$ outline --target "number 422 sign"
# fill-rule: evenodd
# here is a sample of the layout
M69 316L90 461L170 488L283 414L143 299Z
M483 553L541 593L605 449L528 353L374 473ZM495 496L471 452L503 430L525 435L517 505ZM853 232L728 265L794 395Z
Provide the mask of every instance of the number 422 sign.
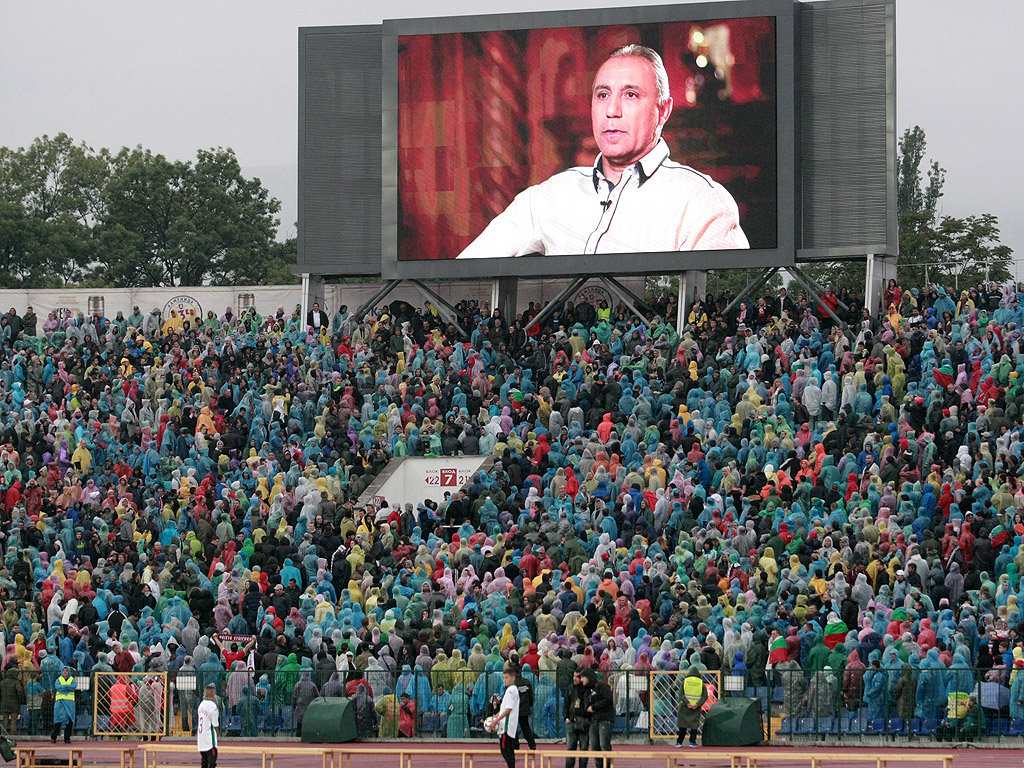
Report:
M471 472L454 468L441 468L435 469L427 470L425 476L426 485L431 486L450 488L458 488L465 484L471 477Z

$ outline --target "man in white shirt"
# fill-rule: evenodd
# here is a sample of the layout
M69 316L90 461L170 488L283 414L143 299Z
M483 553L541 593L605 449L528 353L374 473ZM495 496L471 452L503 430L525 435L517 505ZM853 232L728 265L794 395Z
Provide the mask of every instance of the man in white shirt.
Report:
M216 688L212 683L205 687L203 700L198 707L197 716L197 748L201 756L201 768L216 768L219 727L219 709L216 702Z
M509 768L515 768L516 760L516 750L518 746L519 693L516 683L516 671L514 667L506 665L503 676L506 687L496 719L496 730L500 738L500 750Z
M558 255L746 249L750 246L740 226L737 205L727 190L702 173L671 160L661 132L673 109L664 63L654 50L641 45L627 45L613 51L596 75L592 93L592 129L600 152L593 167L574 167L520 193L457 258L515 257L530 254Z

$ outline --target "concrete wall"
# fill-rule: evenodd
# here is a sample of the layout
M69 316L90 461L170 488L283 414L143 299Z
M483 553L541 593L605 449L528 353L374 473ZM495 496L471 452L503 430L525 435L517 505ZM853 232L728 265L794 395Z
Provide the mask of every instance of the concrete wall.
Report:
M454 493L470 481L474 473L492 457L478 456L430 457L408 457L400 459L393 459L360 500L361 505L372 501L379 509L383 504L389 509L395 505L403 506L410 502L414 507L428 499L440 503L446 492Z
M0 310L5 312L12 307L21 315L31 305L42 322L51 310L63 314L96 310L111 318L120 310L127 316L136 304L144 314L156 307L168 315L171 308L193 307L203 314L212 309L221 317L229 305L237 313L240 307L254 305L261 314L273 313L282 305L288 313L302 302L302 285L283 286L215 286L172 288L32 290L0 289ZM492 281L431 282L431 287L443 298L453 304L465 299L475 299L489 307L492 299ZM328 311L332 313L343 303L353 310L371 296L380 283L360 284L329 284L324 286L324 298ZM529 302L542 303L551 299L567 284L568 280L521 280L518 289L518 312L527 309ZM404 299L414 306L423 307L424 299L412 285L403 283L383 301ZM603 285L592 280L584 289L593 296L611 299ZM644 278L627 278L620 281L635 293L643 295Z

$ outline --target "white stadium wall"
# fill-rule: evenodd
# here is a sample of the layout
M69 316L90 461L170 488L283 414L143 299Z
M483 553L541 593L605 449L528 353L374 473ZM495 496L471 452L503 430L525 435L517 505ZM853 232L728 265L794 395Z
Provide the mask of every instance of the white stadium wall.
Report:
M235 312L253 304L261 315L273 313L281 306L289 313L302 303L302 285L281 286L211 286L166 288L35 290L0 289L0 311L6 312L12 307L21 315L31 305L42 323L53 310L64 316L75 313L100 314L113 318L120 310L126 317L137 304L144 314L157 307L167 316L171 308L191 306L203 315L211 309L221 317L229 305ZM380 285L376 281L357 284L328 284L324 286L326 309L332 314L343 303L353 310L367 300ZM489 281L449 281L429 284L441 297L454 304L467 298L490 306L493 284ZM521 280L518 289L519 312L525 310L531 301L540 304L553 298L569 281L563 280ZM385 300L385 304L401 298L416 307L423 307L424 297L410 284L401 284ZM605 298L613 307L616 303L601 284L592 281L583 291L595 298ZM642 297L644 289L644 278L628 278L620 282Z
M386 468L359 500L360 506L372 502L377 508L400 506L411 503L414 507L428 499L440 503L444 498L445 493L454 493L471 481L473 474L487 463L491 456L470 456L430 457L408 457L391 460Z

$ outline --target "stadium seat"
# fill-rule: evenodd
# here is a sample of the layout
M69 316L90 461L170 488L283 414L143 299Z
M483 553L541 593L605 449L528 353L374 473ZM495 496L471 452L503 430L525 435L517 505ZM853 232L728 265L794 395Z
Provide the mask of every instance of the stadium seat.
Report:
M991 736L996 736L1004 734L1007 732L1009 725L1008 720L1003 718L991 718L986 721L986 735Z
M627 718L623 715L616 715L613 725L613 733L622 733L626 732L628 725Z
M905 736L907 732L906 724L903 718L895 717L888 720L887 734L898 736Z
M798 719L797 727L793 734L801 736L810 736L814 731L814 727L815 723L814 718L808 717L802 717Z
M885 718L873 718L868 724L867 730L864 732L867 734L884 734L886 729L887 724Z
M936 720L928 718L923 719L914 717L911 721L911 733L916 736L930 736L934 734L937 726Z
M784 689L781 685L779 686L775 686L772 691L772 697L771 702L777 704L781 704L784 700Z
M858 714L850 714L850 717L845 717L840 720L841 729L841 733L845 735L860 735L862 732L862 721Z
M1012 736L1019 736L1024 735L1024 719L1018 718L1014 718L1009 721L1007 730L1005 731L1005 735Z
M794 718L782 717L779 727L776 732L777 734L787 736L792 735L794 731L795 722Z
M836 718L832 717L825 717L817 719L815 733L823 735L836 735L838 732L838 724Z
M442 720L447 718L442 714L435 712L422 713L420 725L420 731L423 733L435 733L442 730Z

